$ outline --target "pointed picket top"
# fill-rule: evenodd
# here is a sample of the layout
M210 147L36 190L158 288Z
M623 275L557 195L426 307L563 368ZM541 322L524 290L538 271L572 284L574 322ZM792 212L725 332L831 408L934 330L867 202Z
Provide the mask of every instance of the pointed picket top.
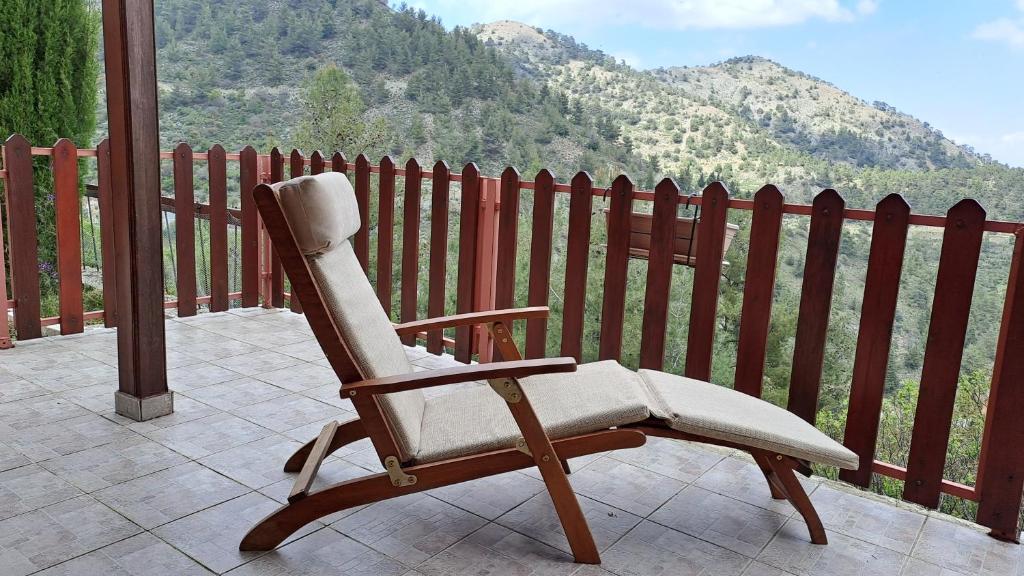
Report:
M818 193L813 199L812 206L822 205L828 207L837 205L841 207L845 207L845 201L839 193L835 189L827 188Z
M439 172L450 173L450 165L446 161L442 160L437 160L433 167L432 172L436 173Z
M962 228L979 226L983 226L986 216L986 211L975 199L967 198L960 201L948 210L947 215L947 229L950 222L957 228Z
M258 153L253 146L247 144L240 152L240 156L245 156L254 155Z
M361 164L369 166L370 162L368 158L365 153L360 153L356 158L355 162L357 167Z
M536 174L535 181L539 186L543 181L544 185L553 185L556 179L554 174L548 168L543 168Z
M415 172L419 173L422 171L420 165L418 161L415 157L411 157L406 163L405 168L407 175L411 172Z
M755 206L760 206L766 209L780 207L784 204L784 197L780 190L774 185L770 184L766 184L757 191L754 196L754 200Z
M514 179L518 181L521 180L521 174L516 168L512 166L508 166L502 171L501 178L503 181L507 179Z
M719 201L728 201L729 192L726 186L720 181L714 181L706 186L702 192L702 208L706 209L717 204Z
M184 142L179 142L176 146L174 150L174 157L184 159L192 154L192 148L188 143Z
M221 154L226 154L224 147L220 144L215 144L208 150L208 154L212 153Z
M53 146L53 154L54 158L59 156L65 160L72 159L77 159L77 148L71 140L67 138L60 138Z
M31 145L28 141L22 134L18 133L14 133L8 137L4 145L9 148L21 148L26 147L30 149Z
M680 189L675 180L669 177L665 177L655 187L655 198L660 194L666 194L679 195Z
M290 154L290 161L293 162L304 161L304 156L300 149L293 148Z
M343 153L339 151L335 151L332 155L331 160L331 167L332 171L341 172L347 172L348 168L348 163L347 159Z
M321 150L314 150L310 157L310 174L319 174L323 172L325 168L325 160Z
M891 221L898 218L905 221L911 210L909 203L898 193L891 193L876 204L876 222L880 217L884 217L885 221Z
M395 162L392 156L386 155L381 158L379 165L382 174L386 171L390 172L394 172L395 168Z
M634 184L627 174L621 174L613 180L610 190L612 194L623 196L632 193L634 186Z
M576 188L581 186L592 187L593 185L593 179L591 175L586 171L581 171L574 175L571 181L571 187Z
M470 162L465 165L462 171L462 176L464 184L467 179L474 179L479 178L480 174L479 168L476 163Z

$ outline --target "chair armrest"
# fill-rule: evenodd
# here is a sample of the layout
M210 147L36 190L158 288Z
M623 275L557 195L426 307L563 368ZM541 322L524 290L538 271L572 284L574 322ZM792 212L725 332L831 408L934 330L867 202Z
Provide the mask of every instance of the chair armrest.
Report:
M475 312L418 320L401 324L396 324L394 328L399 336L413 335L441 329L498 322L505 322L524 319L538 319L547 318L549 314L549 308L544 306L534 307Z
M572 357L508 361L460 366L449 368L417 372L357 382L350 385L343 385L341 393L353 396L358 393L385 394L444 385L502 378L518 378L542 374L565 372L572 372L576 370L576 362Z

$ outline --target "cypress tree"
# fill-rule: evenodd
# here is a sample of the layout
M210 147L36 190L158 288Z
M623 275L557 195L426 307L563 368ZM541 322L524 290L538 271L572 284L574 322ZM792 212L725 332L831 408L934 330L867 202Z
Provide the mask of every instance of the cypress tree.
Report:
M13 133L23 134L33 146L51 146L60 138L69 138L79 147L91 146L96 126L97 83L99 68L98 53L100 14L90 0L1 0L0 6L0 138L4 140ZM35 167L35 190L40 262L51 264L43 269L53 270L56 248L53 214L52 183L48 158L38 158ZM54 274L42 274L44 295L54 288Z

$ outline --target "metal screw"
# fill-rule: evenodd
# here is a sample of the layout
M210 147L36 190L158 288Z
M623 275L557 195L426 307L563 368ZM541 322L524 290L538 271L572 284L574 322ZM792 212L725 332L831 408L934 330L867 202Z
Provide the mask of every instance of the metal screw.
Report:
M350 392L349 390L349 395L354 397L355 396L357 395L357 391L353 390L351 390Z
M548 462L550 459L549 455L546 454L542 456L542 461L544 462Z
M781 455L777 455L776 458L778 461L782 461L783 460L783 456L780 454Z

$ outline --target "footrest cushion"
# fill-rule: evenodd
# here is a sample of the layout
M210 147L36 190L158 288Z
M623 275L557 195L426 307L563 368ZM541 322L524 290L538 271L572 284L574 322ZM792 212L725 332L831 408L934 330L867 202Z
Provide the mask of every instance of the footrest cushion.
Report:
M686 433L762 449L796 458L847 469L856 469L859 464L858 456L796 415L770 403L731 389L701 381L657 371L645 369L638 371L646 385L652 415L665 421L673 429Z

